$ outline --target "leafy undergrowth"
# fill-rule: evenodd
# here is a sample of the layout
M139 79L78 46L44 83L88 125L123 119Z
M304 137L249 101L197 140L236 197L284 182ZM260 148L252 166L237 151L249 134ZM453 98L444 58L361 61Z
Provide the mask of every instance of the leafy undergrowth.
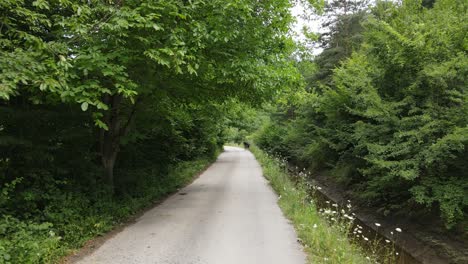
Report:
M214 158L202 158L194 161L183 161L172 167L167 175L161 175L150 170L133 171L130 173L137 173L142 180L131 194L121 195L117 198L112 198L112 196L105 192L98 199L94 200L86 194L74 192L64 192L55 204L48 205L44 210L42 216L38 216L35 221L20 220L12 216L5 215L0 218L0 264L15 263L58 263L61 258L73 250L81 247L85 242L110 230L118 224L124 221L137 212L150 205L155 201L164 197L190 182L196 174L212 162ZM39 221L40 217L45 221Z
M263 173L279 196L279 204L287 218L289 218L293 223L306 252L310 263L373 263L372 258L366 256L358 245L349 242L347 234L349 225L345 222L337 221L332 225L317 210L313 202L307 193L305 186L301 183L295 184L286 172L284 165L280 160L270 156L255 146L251 146L251 150L263 168Z

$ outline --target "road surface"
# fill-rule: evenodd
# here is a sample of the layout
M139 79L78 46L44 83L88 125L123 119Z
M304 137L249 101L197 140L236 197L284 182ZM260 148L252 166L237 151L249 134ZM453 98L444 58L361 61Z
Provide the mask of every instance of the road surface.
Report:
M225 147L225 151L219 157L217 161L196 180L192 184L181 190L160 205L150 210L137 220L135 224L129 226L112 238L108 240L94 252L77 263L120 263L193 264L304 264L306 259L293 228L284 217L277 204L277 198L262 175L261 168L251 153L240 148Z

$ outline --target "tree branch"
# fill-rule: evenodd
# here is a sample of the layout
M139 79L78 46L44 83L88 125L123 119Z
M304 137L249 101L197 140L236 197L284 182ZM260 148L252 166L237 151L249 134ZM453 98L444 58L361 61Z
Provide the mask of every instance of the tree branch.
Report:
M133 123L134 118L137 107L142 100L142 98L140 95L136 100L132 107L131 111L126 123L125 124L120 130L119 133L119 138L128 134L128 131L129 133L131 123Z

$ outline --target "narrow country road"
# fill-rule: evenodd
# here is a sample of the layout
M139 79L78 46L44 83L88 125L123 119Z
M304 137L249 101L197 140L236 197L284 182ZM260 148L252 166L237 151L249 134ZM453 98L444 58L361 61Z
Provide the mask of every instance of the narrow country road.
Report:
M225 147L225 151L219 157L217 161L194 182L142 216L135 224L129 226L105 243L93 253L82 259L79 263L113 263L201 264L304 264L306 259L293 228L284 217L277 204L277 198L262 175L261 168L251 153L240 148Z

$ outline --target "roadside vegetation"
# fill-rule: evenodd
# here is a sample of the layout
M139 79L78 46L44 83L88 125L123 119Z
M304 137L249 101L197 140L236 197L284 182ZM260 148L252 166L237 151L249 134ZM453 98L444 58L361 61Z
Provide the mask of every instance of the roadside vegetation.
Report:
M93 187L93 191L72 190L55 191L44 211L46 222L42 222L17 218L8 215L3 217L0 222L0 230L3 235L0 241L0 263L56 263L64 256L81 247L89 240L97 236L102 235L122 223L131 216L187 184L200 172L214 160L215 155L211 157L204 157L191 161L183 161L169 167L165 175L158 171L132 171L136 177L140 178L137 186L128 189L127 194L116 197L100 188L107 188L103 183ZM74 186L69 186L71 190Z
M349 202L345 206L341 207L337 204L328 203L320 209L316 192L321 188L311 183L307 172L301 170L296 176L288 169L289 165L285 159L277 156L270 155L260 149L256 145L251 145L250 149L262 167L264 176L278 195L278 203L286 217L291 220L301 243L307 253L309 263L378 263L387 264L398 263L398 253L390 240L380 241L373 237L366 237L360 225L355 223L356 218L352 206Z
M88 240L105 232L137 211L181 186L211 161L226 141L242 142L251 133L257 146L270 155L279 155L289 162L321 175L347 189L346 195L361 205L374 208L381 215L424 220L441 233L457 236L458 241L468 241L468 162L468 121L467 0L413 0L391 1L339 0L322 1L308 0L221 0L161 1L139 0L1 0L0 9L0 263L53 263ZM340 225L335 227L319 217L302 186L295 187L281 170L281 164L254 148L273 185L281 196L280 203L285 212L298 226L298 231L314 262L332 260L336 263L365 261L358 248L345 240ZM293 20L290 8L299 1L321 16L326 31L320 34L306 33L308 43L295 43L290 30ZM324 48L320 55L313 55L311 44Z
M326 210L320 210L317 208L316 201L309 191L317 186L309 186L305 176L294 179L288 171L286 160L268 154L261 150L253 144L250 149L262 167L264 175L278 195L278 203L286 217L291 220L303 246L308 255L308 263L395 263L395 257L389 254L376 256L364 251L360 244L351 242L354 235L349 236L352 231L354 217L348 208L346 212L341 213L340 210L332 205ZM392 253L391 247L387 252Z
M289 164L313 172L310 177L343 191L342 196L361 208L370 208L375 215L395 222L414 224L412 235L431 248L436 256L453 263L467 263L466 249L468 245L468 165L467 160L468 152L468 61L466 56L467 2L454 0L418 1L377 1L371 5L366 1L335 0L327 2L321 17L326 31L313 37L312 42L324 49L321 54L311 57L308 48L299 49L296 55L301 58L295 63L305 79L304 90L292 93L288 99L267 107L259 115L266 121L252 138L256 145L271 156L280 156ZM300 228L307 229L314 236L309 223ZM391 237L391 232L387 230L384 235Z
M271 111L270 120L256 135L255 141L259 147L268 152L280 155L295 165L326 177L327 181L341 185L347 190L346 195L363 206L375 208L378 213L385 216L401 217L431 224L432 228L455 235L462 239L467 239L468 187L468 82L468 60L466 55L467 1L452 0L386 2L378 1L371 9L359 1L344 1L331 1L326 14L335 20L327 20L329 30L320 41L325 49L322 53L312 60L306 58L297 63L307 82L307 88L288 102L278 106Z

